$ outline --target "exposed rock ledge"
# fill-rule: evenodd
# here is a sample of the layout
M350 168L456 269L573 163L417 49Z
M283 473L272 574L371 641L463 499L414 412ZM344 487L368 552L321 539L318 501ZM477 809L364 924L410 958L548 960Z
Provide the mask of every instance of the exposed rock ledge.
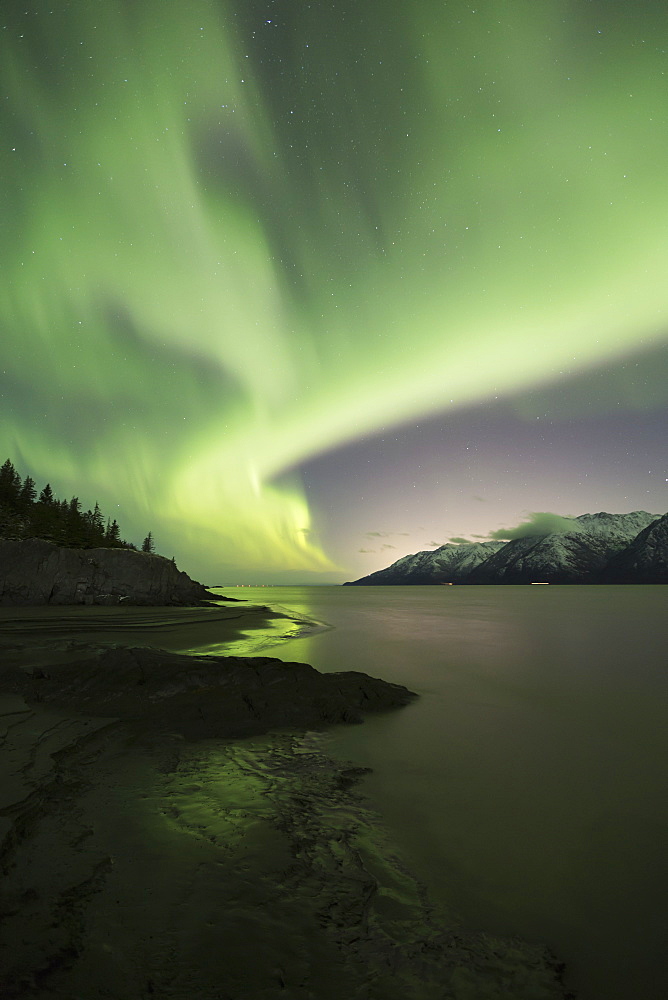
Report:
M469 1000L565 1000L560 967L542 946L460 931L452 915L434 912L419 881L406 869L382 823L353 786L364 769L331 760L323 733L302 731L306 725L359 718L360 711L407 703L412 696L408 689L355 673L320 675L308 666L264 658L190 658L146 648L79 649L77 663L52 663L26 672L8 661L0 673L0 765L8 772L0 783L3 942L0 946L0 993L9 1000L65 997L184 1000L242 997L252 1000ZM300 730L233 740L183 738L257 732L290 723Z
M4 684L31 702L47 703L79 713L122 719L139 728L142 734L166 731L192 739L236 737L259 734L278 727L307 727L342 722L362 722L362 711L383 710L407 704L416 696L405 687L355 672L321 674L308 664L283 661L268 657L189 656L148 647L79 648L76 661L35 669L29 674L19 669L5 671Z
M122 602L132 605L181 605L194 604L213 597L202 585L192 580L170 560L161 556L119 548L99 548L87 549L65 548L41 539L18 541L0 539L0 605L26 605L117 604Z

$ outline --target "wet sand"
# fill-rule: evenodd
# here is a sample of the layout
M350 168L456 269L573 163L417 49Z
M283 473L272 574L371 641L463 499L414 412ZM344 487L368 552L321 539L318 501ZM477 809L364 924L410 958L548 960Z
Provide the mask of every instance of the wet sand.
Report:
M218 651L268 623L265 611L230 609L155 609L13 609L2 617L2 655L0 825L2 853L0 994L4 997L139 1000L153 996L181 1000L338 1000L342 996L367 1000L514 998L518 1000L565 997L557 963L539 946L459 932L455 916L433 909L420 882L407 870L380 819L354 787L363 769L331 760L324 751L321 731L311 725L274 728L266 734L236 739L184 730L180 711L159 719L132 707L132 693L115 702L117 716L98 711L106 704L83 677L72 696L73 666L127 661L125 647L140 634L144 644L181 649L193 630ZM264 662L281 677L290 666L256 658L247 667L256 673ZM138 660L159 663L159 653L143 650ZM142 686L143 705L156 701L150 678L148 695ZM165 658L173 672L180 658Z
M0 607L0 650L6 651L13 646L18 657L23 648L30 659L43 647L46 661L60 648L74 649L77 642L102 644L151 645L175 651L202 650L231 650L238 654L251 649L269 633L295 637L307 621L298 615L280 614L266 607L236 602L232 606L214 605L207 607Z

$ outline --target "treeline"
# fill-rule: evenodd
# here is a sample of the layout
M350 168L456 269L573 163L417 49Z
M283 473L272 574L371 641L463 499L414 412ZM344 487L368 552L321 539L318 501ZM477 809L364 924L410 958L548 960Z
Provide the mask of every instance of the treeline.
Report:
M35 481L29 475L23 480L8 458L0 468L0 538L18 540L33 538L44 539L63 546L82 548L103 547L119 547L136 550L136 546L122 539L119 526L115 519L105 518L97 502L92 510L82 511L79 499L75 496L69 500L60 500L55 497L48 482L38 495ZM150 531L141 545L141 550L150 553L155 551L152 535Z

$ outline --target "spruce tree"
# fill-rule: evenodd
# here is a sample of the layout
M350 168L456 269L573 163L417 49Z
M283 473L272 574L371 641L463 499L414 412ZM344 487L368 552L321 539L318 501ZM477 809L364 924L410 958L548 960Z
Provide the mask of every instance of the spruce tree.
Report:
M25 524L25 519L22 515L20 500L20 494L22 487L21 478L8 458L0 469L0 537L10 539L20 539L23 535Z
M22 483L20 476L9 459L7 459L0 469L0 503L12 510L16 510L20 494Z
M86 533L84 520L81 511L81 505L78 497L73 496L67 504L67 511L65 519L67 544L76 547L80 547L84 545L86 540Z
M36 499L36 488L34 480L29 476L27 476L23 483L19 496L19 503L22 510L25 511L29 509Z
M60 508L54 497L50 484L47 483L40 493L37 503L33 505L30 514L30 533L37 537L52 541L62 541L60 526Z
M105 533L105 542L108 544L113 546L120 545L120 529L115 519L111 522L107 521L107 527Z
M98 503L96 501L92 516L92 523L96 533L102 537L104 536L104 519Z
M141 551L147 553L151 554L155 552L155 548L152 533L149 531L148 535L145 538L142 543Z
M53 505L55 501L52 489L49 483L47 483L40 493L38 502L42 504L49 505Z

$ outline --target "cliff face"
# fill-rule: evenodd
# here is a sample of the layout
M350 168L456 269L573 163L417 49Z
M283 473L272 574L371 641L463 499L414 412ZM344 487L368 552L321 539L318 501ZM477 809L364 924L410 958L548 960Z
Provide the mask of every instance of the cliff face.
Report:
M205 588L178 570L174 563L163 557L120 548L103 548L83 549L63 548L45 540L29 539L22 541L0 540L0 605L28 605L117 604L122 602L134 605L179 605L196 603L211 596Z

